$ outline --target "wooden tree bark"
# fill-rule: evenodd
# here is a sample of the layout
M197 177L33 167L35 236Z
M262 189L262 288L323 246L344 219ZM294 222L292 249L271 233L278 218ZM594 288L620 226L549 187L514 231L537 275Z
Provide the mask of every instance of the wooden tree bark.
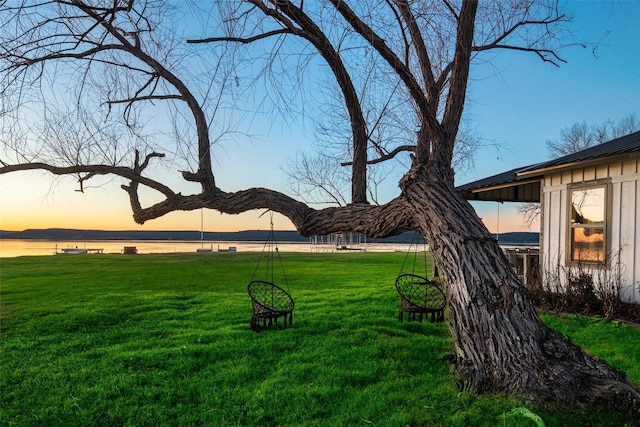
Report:
M538 402L571 404L573 402L603 404L626 410L636 422L640 422L640 389L621 373L589 355L561 335L544 326L537 315L524 287L512 270L501 249L468 203L456 193L452 183L445 178L450 173L435 167L415 174L403 182L403 193L416 226L427 238L438 262L439 269L445 279L450 312L450 326L454 341L455 363L458 383L462 389L478 392L505 392Z

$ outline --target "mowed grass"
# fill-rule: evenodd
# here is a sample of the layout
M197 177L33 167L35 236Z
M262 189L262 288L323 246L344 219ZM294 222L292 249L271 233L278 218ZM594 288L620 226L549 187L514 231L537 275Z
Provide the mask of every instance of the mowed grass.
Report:
M296 302L293 326L254 333L249 326L251 307L246 288L260 255L253 253L211 253L159 255L97 255L7 258L0 260L1 312L1 425L92 426L458 426L524 426L535 424L524 416L504 417L510 411L524 405L542 417L549 426L621 426L625 422L616 414L579 407L572 411L541 408L500 395L474 395L457 391L446 357L453 351L447 324L397 322L399 300L393 284L405 257L404 253L282 254L290 291ZM636 383L640 383L640 331L612 322L545 316L545 320L630 376Z

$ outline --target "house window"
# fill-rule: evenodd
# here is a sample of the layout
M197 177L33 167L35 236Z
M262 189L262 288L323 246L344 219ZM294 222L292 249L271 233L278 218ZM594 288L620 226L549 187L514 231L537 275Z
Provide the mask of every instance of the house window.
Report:
M607 207L607 193L605 185L583 188L573 188L569 190L570 216L569 232L570 246L570 261L591 262L603 263L606 258L607 229L606 225Z

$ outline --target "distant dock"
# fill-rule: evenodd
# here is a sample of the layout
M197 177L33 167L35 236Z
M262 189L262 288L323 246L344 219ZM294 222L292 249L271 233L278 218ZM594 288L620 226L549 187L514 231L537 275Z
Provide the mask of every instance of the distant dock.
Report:
M103 248L77 248L79 247L72 248L62 248L59 252L56 246L56 255L67 255L90 254L103 254Z

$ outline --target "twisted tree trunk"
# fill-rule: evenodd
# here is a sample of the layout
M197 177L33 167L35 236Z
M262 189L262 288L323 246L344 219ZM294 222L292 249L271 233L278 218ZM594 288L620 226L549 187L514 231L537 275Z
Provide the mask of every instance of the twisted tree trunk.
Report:
M403 192L414 220L429 242L446 282L450 313L450 326L453 335L457 378L462 389L479 392L506 392L542 403L571 403L575 402L605 404L628 411L636 422L640 422L640 389L619 372L591 356L559 334L544 326L534 309L525 289L513 271L498 245L468 203L455 192L453 185L443 174L449 173L435 167L406 179L403 183Z

